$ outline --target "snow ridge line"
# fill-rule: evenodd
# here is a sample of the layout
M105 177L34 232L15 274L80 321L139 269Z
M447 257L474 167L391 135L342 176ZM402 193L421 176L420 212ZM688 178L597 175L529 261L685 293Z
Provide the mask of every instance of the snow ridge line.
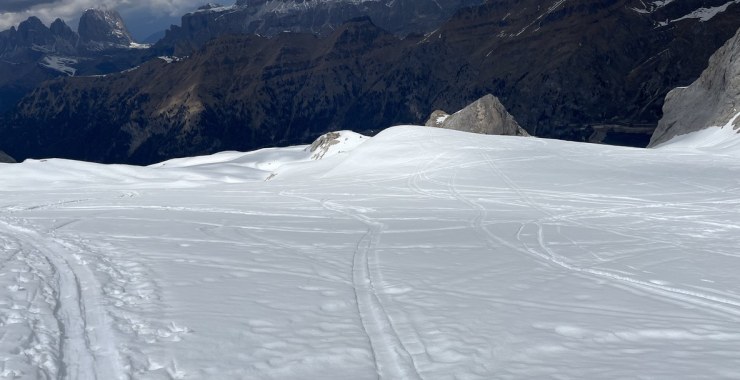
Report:
M17 225L6 220L0 220L0 225L20 242L22 247L37 253L51 265L57 282L55 291L56 303L54 315L58 322L60 335L60 352L58 358L58 379L90 379L111 380L125 378L113 337L108 316L100 302L99 285L84 261L74 262L67 257L71 255L65 245L46 235L29 228Z
M325 209L346 215L368 226L368 230L358 243L353 256L352 276L353 284L358 310L363 327L369 339L379 380L405 379L410 380L423 380L414 361L413 357L402 342L396 329L377 293L373 280L372 270L369 259L369 254L375 251L380 239L380 235L385 227L382 223L372 221L366 217L349 211L340 205L327 201L321 201L322 205Z

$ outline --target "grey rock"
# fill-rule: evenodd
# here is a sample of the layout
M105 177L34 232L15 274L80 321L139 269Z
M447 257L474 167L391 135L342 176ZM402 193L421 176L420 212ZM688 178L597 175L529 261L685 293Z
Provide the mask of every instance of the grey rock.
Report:
M2 151L0 151L0 163L16 163L16 162L13 158Z
M434 110L426 122L424 126L433 127L442 127L443 122L447 119L450 115L444 111L440 110Z
M84 12L79 22L78 33L81 41L89 50L103 50L113 48L123 48L127 47L133 42L133 38L127 29L123 20L118 12L111 10L89 9Z
M428 126L489 135L529 136L529 134L519 125L511 114L509 114L499 99L490 94L488 94L474 102L465 108L451 115L447 115L444 111L434 111L425 125Z
M312 143L308 149L312 154L311 158L315 160L321 160L328 151L330 147L339 143L340 134L337 132L330 132L321 136Z
M740 30L729 40L710 58L708 66L697 80L687 87L679 87L669 92L666 97L663 109L663 115L651 139L649 147L653 147L668 141L676 136L698 131L713 126L725 126L740 110Z

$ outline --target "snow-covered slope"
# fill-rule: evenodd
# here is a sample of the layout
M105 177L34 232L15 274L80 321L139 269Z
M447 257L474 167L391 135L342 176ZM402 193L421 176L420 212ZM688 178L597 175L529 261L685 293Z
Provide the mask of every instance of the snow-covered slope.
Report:
M591 378L730 379L739 378L740 266L740 162L736 155L678 148L645 150L513 137L476 135L442 129L406 126L389 129L348 151L313 161L303 147L234 153L173 161L151 167L105 166L58 160L0 164L0 373L7 378L134 379L493 379Z
M740 138L738 118L740 118L740 113L737 113L725 126L712 126L698 131L676 136L664 143L657 146L656 148L676 150L695 150L711 152L718 154L740 154Z

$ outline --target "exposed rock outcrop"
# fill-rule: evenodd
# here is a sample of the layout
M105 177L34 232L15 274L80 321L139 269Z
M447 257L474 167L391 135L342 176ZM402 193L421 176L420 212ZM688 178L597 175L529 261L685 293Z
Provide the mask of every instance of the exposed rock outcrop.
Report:
M16 163L16 162L13 158L2 151L0 151L0 163Z
M451 115L446 114L441 110L434 111L425 125L428 126L489 135L530 136L516 121L513 116L509 114L499 99L490 94L488 94L474 102L465 108Z
M113 48L125 48L131 45L133 39L120 15L116 11L99 9L87 9L80 19L78 31L81 41L89 50L103 50Z
M729 40L710 58L708 67L697 80L687 87L680 87L670 91L666 97L663 109L664 114L651 139L649 147L653 147L668 141L676 136L698 131L713 126L723 126L740 112L740 28L737 33Z
M365 142L369 138L360 134L350 131L346 131L329 132L316 139L310 146L306 148L307 152L311 153L311 159L316 160L320 160L326 157L342 153L348 152Z

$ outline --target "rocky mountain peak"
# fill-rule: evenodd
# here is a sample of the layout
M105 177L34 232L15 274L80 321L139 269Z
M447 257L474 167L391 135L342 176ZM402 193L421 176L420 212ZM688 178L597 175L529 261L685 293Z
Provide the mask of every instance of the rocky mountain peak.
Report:
M133 42L133 38L127 29L123 20L119 14L115 10L89 9L83 13L79 23L78 32L82 43L87 45L92 50L101 50L109 48L127 47Z
M530 136L523 128L522 129L511 114L509 114L499 99L489 93L463 109L451 115L439 110L434 111L425 125L428 126L482 134L493 135Z
M34 45L46 45L53 42L53 37L51 31L43 23L39 18L32 16L19 24L17 31L20 38L23 44Z
M74 31L62 20L58 18L50 25L49 30L55 35L65 35L74 34Z
M740 55L740 28L736 34L723 45L709 60L708 66L697 80L687 87L679 87L669 92L666 97L663 109L663 115L651 139L649 147L654 147L671 139L676 136L698 131L713 126L723 126L740 112Z

